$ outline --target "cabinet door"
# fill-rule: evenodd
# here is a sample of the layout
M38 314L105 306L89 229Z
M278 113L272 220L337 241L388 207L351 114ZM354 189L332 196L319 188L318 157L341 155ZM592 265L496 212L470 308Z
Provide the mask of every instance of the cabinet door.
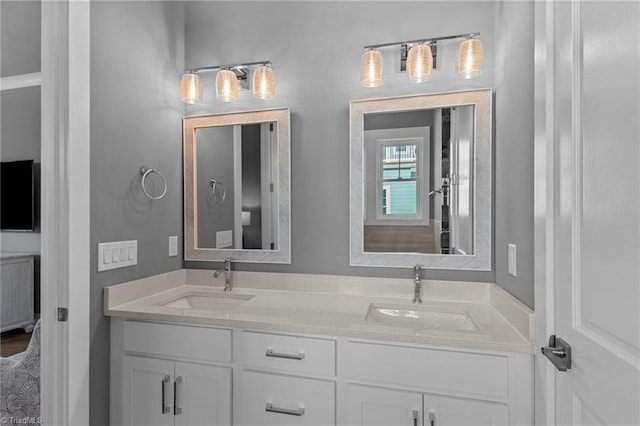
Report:
M425 426L505 426L509 424L509 411L506 405L484 401L466 399L425 394L424 399L424 406Z
M348 425L353 426L415 426L422 425L422 393L387 389L356 385L348 385Z
M176 362L175 367L175 426L231 426L231 403L232 381L231 368Z
M152 359L141 357L125 356L123 362L123 425L147 426L156 426L173 425L174 417L172 409L173 399L173 381L174 363L170 361Z

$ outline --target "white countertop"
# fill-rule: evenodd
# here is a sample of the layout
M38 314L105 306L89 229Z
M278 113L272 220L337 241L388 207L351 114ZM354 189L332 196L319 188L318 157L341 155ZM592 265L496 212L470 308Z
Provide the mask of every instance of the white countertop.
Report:
M181 270L107 287L104 293L104 313L108 316L275 331L316 334L497 351L533 353L533 311L494 284L422 280L422 305L412 305L413 280L297 274L285 274L233 271L234 295L250 295L254 297L231 309L219 311L162 306L167 302L193 292L206 294L222 292L223 279L212 279L210 270ZM364 320L371 303L399 305L407 309L415 308L468 313L477 326L478 331L450 331L393 327Z

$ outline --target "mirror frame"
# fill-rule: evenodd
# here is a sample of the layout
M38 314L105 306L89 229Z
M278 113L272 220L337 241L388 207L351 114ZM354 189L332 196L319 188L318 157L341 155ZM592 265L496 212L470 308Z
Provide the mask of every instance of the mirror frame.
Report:
M491 271L492 256L492 89L481 89L454 92L356 100L350 102L350 266L398 267L411 267L418 265L424 268ZM364 252L364 230L364 115L369 113L392 112L454 107L474 105L475 128L474 149L474 178L473 182L474 212L474 255L445 254Z
M290 179L290 112L288 108L269 109L183 117L183 152L184 174L184 215L185 219L184 240L184 259L191 261L222 261L229 258L236 262L267 263L291 263L290 236ZM277 250L243 249L222 249L198 247L197 202L197 185L195 177L197 172L197 154L195 132L198 128L262 123L274 121L277 131L277 164L274 165L278 176L277 189L278 221L279 222Z

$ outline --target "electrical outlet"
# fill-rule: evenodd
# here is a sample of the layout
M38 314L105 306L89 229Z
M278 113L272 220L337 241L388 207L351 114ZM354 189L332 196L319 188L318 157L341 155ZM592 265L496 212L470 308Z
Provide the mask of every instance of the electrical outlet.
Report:
M176 236L170 236L169 239L169 257L173 257L178 255L178 237Z
M508 244L508 273L513 276L517 278L517 249L515 244Z

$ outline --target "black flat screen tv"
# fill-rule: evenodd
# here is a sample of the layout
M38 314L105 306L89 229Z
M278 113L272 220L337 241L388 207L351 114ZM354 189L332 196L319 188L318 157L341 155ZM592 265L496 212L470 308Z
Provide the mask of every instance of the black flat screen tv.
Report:
M22 161L0 162L0 230L5 231L35 231L36 227L36 198L35 165L33 160L26 160Z

